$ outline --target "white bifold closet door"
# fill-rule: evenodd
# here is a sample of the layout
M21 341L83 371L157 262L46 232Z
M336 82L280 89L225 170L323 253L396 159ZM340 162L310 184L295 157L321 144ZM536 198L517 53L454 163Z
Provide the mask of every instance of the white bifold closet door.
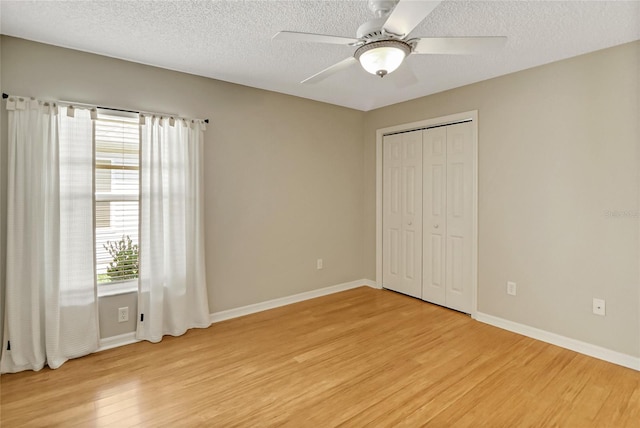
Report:
M423 182L424 190L423 207L424 213L423 256L423 276L422 299L470 314L472 307L472 246L473 220L472 209L474 177L473 168L472 123L466 122L453 125L424 130L423 139L424 167Z
M474 158L472 140L473 130L471 121L452 125L385 136L383 144L383 287L470 314L472 307L472 282L473 188L474 184L473 167Z
M414 131L384 137L383 144L383 280L383 287L419 298L422 292L422 205L422 166L423 162L422 149L422 131Z

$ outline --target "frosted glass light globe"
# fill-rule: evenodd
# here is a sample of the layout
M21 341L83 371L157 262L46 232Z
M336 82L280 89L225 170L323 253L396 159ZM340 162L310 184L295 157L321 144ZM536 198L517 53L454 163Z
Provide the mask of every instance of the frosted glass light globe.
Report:
M410 53L411 49L406 43L394 40L371 42L360 47L355 53L355 57L366 71L372 74L382 77L396 70L402 63L405 57Z

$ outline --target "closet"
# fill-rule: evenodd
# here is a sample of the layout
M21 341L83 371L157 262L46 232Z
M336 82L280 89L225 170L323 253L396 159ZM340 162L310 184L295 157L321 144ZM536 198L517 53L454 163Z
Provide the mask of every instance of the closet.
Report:
M382 201L382 287L471 314L473 293L474 224L475 154L473 139L474 128L471 121L388 135L383 136Z

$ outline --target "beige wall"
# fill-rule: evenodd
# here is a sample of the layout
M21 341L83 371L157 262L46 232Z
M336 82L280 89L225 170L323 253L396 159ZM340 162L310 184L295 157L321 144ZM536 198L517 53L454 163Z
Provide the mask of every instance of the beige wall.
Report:
M375 279L375 129L476 109L479 113L479 311L640 357L639 225L640 161L639 101L640 43L628 44L365 113L261 90L2 36L1 85L4 92L209 118L212 122L206 133L205 172L207 274L211 312L219 311L361 278ZM607 316L603 318L591 314L592 296L607 300ZM124 301L101 302L101 317L109 320L109 308L119 308ZM518 297L508 297L504 291L507 279L518 282ZM104 325L103 338L123 332L123 325ZM315 258L324 258L325 270L315 270ZM3 131L1 150L6 151L6 136ZM606 212L621 212L624 216L607 216Z
M365 238L363 246L366 277L375 278L375 131L380 128L477 109L479 113L479 241L478 297L479 311L635 356L640 356L639 236L640 146L640 41L368 112L365 121ZM606 299L607 317L592 316L592 297ZM518 297L506 296L506 280L518 283ZM623 213L620 217L607 216L607 212Z
M2 91L13 94L82 102L114 107L173 113L212 120L205 134L205 194L206 266L211 313L363 278L362 259L363 176L362 137L364 113L354 110L214 80L3 36L1 61ZM122 325L105 325L110 316L102 310L101 315L103 337L122 333ZM324 258L324 270L316 270L316 258ZM2 133L2 150L6 150L6 134Z

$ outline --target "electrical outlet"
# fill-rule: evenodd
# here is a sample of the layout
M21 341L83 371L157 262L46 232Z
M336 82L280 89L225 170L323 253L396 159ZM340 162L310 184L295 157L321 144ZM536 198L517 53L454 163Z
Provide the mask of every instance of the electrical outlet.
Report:
M318 270L323 269L323 259L317 259L317 268Z
M129 319L129 308L127 307L120 307L122 308L118 308L118 322L122 323L123 322L127 322Z
M508 281L506 285L507 285L507 294L509 295L516 296L517 292L517 286L515 282Z
M593 314L599 315L601 316L605 316L606 312L606 305L605 300L601 299L593 298Z

